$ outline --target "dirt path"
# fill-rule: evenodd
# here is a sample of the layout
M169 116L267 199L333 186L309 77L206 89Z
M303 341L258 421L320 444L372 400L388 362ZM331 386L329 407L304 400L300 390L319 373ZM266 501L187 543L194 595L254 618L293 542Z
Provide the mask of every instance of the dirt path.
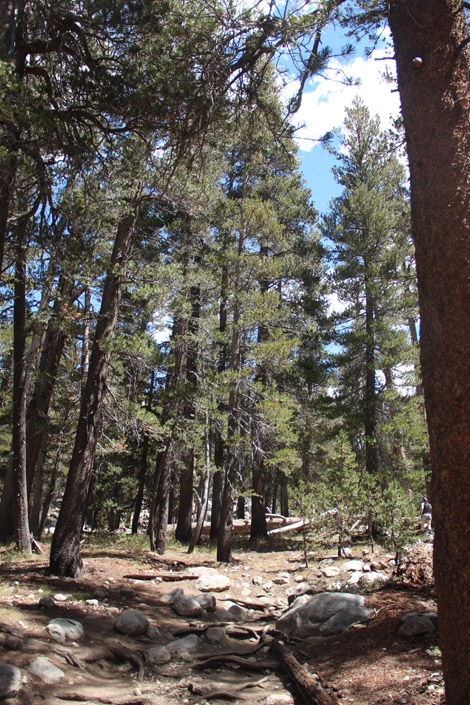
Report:
M85 571L80 581L46 576L47 554L27 561L3 560L1 567L0 612L0 637L3 633L0 661L19 666L23 675L23 687L14 700L6 701L23 705L62 705L69 703L124 705L172 705L200 703L263 703L267 705L301 704L300 698L265 645L259 648L260 632L274 626L276 618L288 607L287 596L301 580L319 584L319 591L328 585L318 562L305 569L299 551L268 550L267 544L262 550L237 552L234 565L218 565L210 553L188 555L182 550L171 550L164 558L142 551L89 549L84 551ZM440 705L444 702L438 645L431 639L404 640L396 635L401 616L412 611L422 612L435 609L432 591L416 584L407 588L388 587L365 597L373 618L365 624L353 626L338 636L289 642L288 647L308 671L317 673L341 703L360 705ZM230 579L230 588L217 594L217 607L226 607L236 601L244 607L243 621L226 624L228 638L224 644L210 644L204 637L207 626L214 626L210 613L203 619L178 616L161 598L178 586L187 594L197 594L194 580L147 579L151 574L175 578L200 565L216 568ZM159 666L148 663L146 654L151 647L163 646L182 635L183 631L200 636L197 653L174 655L169 662ZM58 644L46 631L49 621L60 616L81 621L86 635L76 643ZM132 609L144 614L153 628L148 636L133 638L115 632L114 623L118 614ZM65 674L56 684L47 684L26 669L36 656L45 656ZM226 651L251 659L251 668L232 662L206 666L203 671L195 667L200 660ZM51 609L39 608L39 598L48 595L57 597ZM340 564L331 557L326 565ZM142 575L142 580L124 577Z

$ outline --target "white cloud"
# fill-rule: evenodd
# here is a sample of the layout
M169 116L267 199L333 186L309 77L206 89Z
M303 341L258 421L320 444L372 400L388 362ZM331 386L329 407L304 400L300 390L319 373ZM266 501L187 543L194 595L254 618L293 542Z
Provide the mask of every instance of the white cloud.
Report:
M297 131L298 143L301 150L309 151L317 145L315 141L334 128L339 128L343 125L345 108L350 106L355 96L359 95L366 104L373 116L380 115L382 129L386 129L390 124L390 115L399 116L399 100L398 93L393 91L395 84L386 82L383 75L386 67L391 73L394 69L394 61L379 61L374 60L385 53L377 51L368 59L359 57L346 64L341 64L337 61L331 64L332 70L328 73L332 80L315 78L311 80L304 92L301 106L293 120L295 125L305 125ZM286 99L295 94L300 83L294 80L283 90ZM360 85L352 86L345 85L340 81L345 71L349 77L360 79Z

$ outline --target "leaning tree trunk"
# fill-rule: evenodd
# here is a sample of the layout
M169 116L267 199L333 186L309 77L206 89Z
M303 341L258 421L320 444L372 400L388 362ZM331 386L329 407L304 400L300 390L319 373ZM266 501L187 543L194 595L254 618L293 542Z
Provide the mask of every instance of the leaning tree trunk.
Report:
M447 705L468 705L470 701L470 613L468 606L468 588L470 577L470 536L467 517L470 504L470 226L470 109L470 47L464 4L458 0L394 0L390 5L389 21L394 43L398 80L410 164L412 230L415 243L421 325L421 359L432 468L432 500L435 530L434 567L438 605L440 636Z
M80 539L86 511L88 494L96 447L101 424L102 409L105 395L110 354L110 346L116 327L123 283L125 265L128 259L138 210L138 202L136 199L133 211L122 218L118 227L109 269L105 281L100 311L97 322L85 387L83 391L75 442L62 504L51 547L50 564L50 573L62 576L79 577L83 567L80 551Z

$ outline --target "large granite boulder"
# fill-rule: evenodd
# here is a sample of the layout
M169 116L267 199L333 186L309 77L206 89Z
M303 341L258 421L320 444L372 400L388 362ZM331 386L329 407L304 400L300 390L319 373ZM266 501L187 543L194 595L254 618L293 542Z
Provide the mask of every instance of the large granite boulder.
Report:
M305 596L300 604L295 603L277 622L277 629L286 634L302 638L307 638L311 636L327 636L341 632L351 625L366 620L369 616L369 612L364 606L364 596L355 594L334 592L326 592L305 601Z

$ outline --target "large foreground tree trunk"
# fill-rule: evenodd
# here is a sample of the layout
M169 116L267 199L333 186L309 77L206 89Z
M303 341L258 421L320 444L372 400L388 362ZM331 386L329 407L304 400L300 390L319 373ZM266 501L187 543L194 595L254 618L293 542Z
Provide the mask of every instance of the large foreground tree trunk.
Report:
M438 603L440 634L447 705L468 705L470 701L470 613L468 606L468 588L470 577L470 535L467 516L470 503L470 220L470 50L464 4L457 0L394 0L390 5L389 21L394 43L402 108L410 163L412 223L415 244L421 324L421 358L432 467L432 499L435 529L434 566Z
M104 286L102 301L92 348L86 384L83 391L74 448L60 512L51 547L50 564L50 573L62 576L79 577L83 567L80 551L80 541L87 505L88 494L96 447L101 424L102 409L105 394L110 354L110 343L114 335L117 322L125 265L128 258L138 210L138 202L136 201L132 212L122 218L118 227L109 269Z

